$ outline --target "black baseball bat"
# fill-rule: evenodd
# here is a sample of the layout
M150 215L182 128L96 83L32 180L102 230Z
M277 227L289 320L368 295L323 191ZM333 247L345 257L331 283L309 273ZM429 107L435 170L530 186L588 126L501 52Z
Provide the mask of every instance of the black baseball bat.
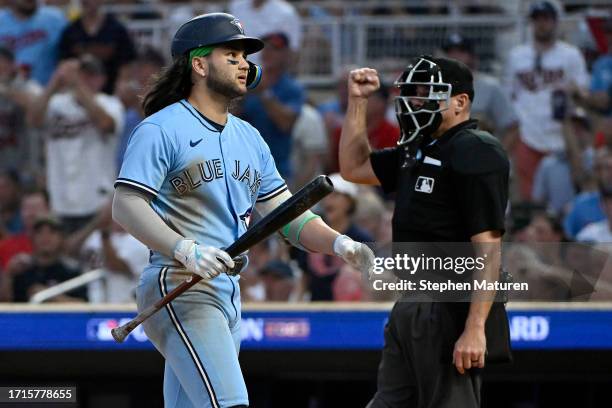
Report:
M268 214L249 229L225 250L233 258L241 254L254 245L280 229L306 211L327 195L333 191L333 185L328 177L321 175L311 181L278 207ZM202 277L198 275L193 275L157 302L140 313L129 322L119 327L112 329L112 336L119 343L123 342L130 332L147 319L180 295L200 281Z

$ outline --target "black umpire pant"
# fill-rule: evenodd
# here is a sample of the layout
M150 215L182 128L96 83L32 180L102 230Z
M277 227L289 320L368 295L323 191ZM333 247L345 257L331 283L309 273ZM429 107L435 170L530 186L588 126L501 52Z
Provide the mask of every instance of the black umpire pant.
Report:
M419 303L400 301L394 305L384 332L385 343L378 372L377 392L366 408L471 408L480 406L481 369L470 369L463 375L459 374L452 362L454 344L462 332L466 314L466 304L458 303Z

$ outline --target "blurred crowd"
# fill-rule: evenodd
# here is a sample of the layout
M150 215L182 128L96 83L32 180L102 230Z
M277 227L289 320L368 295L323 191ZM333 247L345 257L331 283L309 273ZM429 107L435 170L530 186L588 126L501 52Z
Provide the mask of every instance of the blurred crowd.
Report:
M121 19L105 12L97 0L81 0L79 10L42 5L36 0L3 0L0 6L0 302L25 302L43 290L94 269L104 270L104 279L56 297L52 301L131 302L139 274L148 261L149 250L114 223L109 212L113 186L131 131L144 117L140 102L154 78L168 63L166 45L139 47ZM601 20L595 33L600 53L587 62L581 49L558 38L559 4L537 0L525 15L531 26L531 38L507 51L503 76L495 77L480 71L479 56L472 41L458 32L449 34L441 48L430 51L464 61L475 73L475 99L471 112L506 148L512 160L511 202L508 207L507 241L514 242L511 262L525 279L556 300L584 299L588 288L575 284L581 277L588 284L606 277L607 243L612 244L612 16ZM342 180L338 173L338 147L347 101L347 66L324 98L315 98L293 73L304 39L300 14L293 3L282 0L230 0L225 9L241 19L249 35L261 37L267 45L255 58L265 68L262 83L233 108L233 113L255 125L269 145L278 168L294 191L318 174L332 174L336 190L315 209L331 227L357 240L383 246L391 242L392 199L375 188L360 186ZM242 294L244 301L355 301L381 298L366 287L366 279L334 257L294 250L276 236L251 248L248 268L241 276ZM388 82L368 101L367 125L370 144L376 149L395 146L400 134L393 108L394 87ZM388 8L369 9L372 15L412 13L449 13L448 7ZM177 7L172 18L179 24L194 15L189 5ZM577 273L587 268L595 277ZM324 12L310 9L311 17ZM467 8L468 13L488 10Z

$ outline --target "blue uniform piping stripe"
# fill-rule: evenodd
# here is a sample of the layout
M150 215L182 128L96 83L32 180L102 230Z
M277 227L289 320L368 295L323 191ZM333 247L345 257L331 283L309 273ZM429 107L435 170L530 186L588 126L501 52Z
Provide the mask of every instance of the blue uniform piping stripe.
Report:
M231 278L232 277L228 277L232 285L231 303L233 308L235 312L235 317L237 320L238 314L238 312L236 306L234 302L234 297L236 290L235 284Z
M208 130L212 132L216 132L219 133L219 131L214 129L212 129L205 124L203 120L199 117L186 105L181 101L179 103L193 116Z
M286 185L287 184L282 184L282 185L275 189L267 193L260 196L257 200L257 202L263 202L275 197L288 189Z
M128 185L132 187L135 187L148 193L157 196L158 192L154 189L144 184L130 179L122 178L117 178L114 185L115 187L119 184L123 184Z
M207 390L213 408L219 408L220 406L213 388L204 366L178 318L170 302L165 307L169 315L172 322L180 336L202 379ZM167 294L166 275L169 268L165 267L160 269L159 282L160 292L162 297Z

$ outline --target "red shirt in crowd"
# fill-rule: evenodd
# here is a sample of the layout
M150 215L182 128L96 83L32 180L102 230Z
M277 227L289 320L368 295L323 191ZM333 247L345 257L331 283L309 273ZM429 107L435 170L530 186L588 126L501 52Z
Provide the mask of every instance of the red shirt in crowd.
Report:
M6 271L6 267L12 257L20 253L31 254L33 250L31 238L26 233L22 233L11 236L0 241L0 271Z
M399 139L400 133L400 129L386 120L382 120L377 127L368 132L369 143L373 150L377 150L389 147L394 147ZM334 130L332 137L331 144L332 157L330 161L330 173L339 171L338 154L339 156L339 143L342 129L339 127Z

